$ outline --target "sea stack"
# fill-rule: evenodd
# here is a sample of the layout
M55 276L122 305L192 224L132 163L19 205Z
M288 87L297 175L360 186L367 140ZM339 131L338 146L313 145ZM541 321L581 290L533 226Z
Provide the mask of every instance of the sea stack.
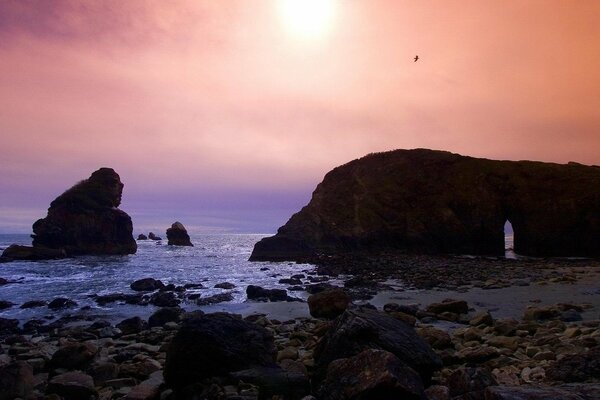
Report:
M173 223L171 227L167 229L166 234L168 241L168 245L181 246L194 246L191 242L188 234L186 229L183 224L177 221Z
M250 259L254 261L282 260L301 261L319 254L340 254L346 252L406 252L428 254L459 254L504 255L504 223L509 220L514 230L514 249L518 254L534 256L573 256L600 257L600 167L582 165L577 163L559 164L528 161L499 161L462 156L450 152L416 149L372 154L333 169L316 188L309 204L293 216L273 237L265 238L256 244Z
M100 168L88 178L78 183L58 197L51 203L46 218L40 219L33 224L33 248L63 249L67 255L104 254L131 254L136 252L137 246L132 234L133 228L130 216L118 208L121 202L122 191L124 186L118 174L112 168Z

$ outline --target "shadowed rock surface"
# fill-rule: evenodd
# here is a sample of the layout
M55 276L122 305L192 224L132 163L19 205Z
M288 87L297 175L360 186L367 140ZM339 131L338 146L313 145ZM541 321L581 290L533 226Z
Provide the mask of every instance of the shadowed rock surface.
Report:
M119 175L111 168L100 168L87 179L80 182L55 199L50 206L47 217L36 221L33 226L33 247L38 248L63 249L69 255L98 254L131 254L136 252L137 246L132 234L132 221L128 214L117 208L120 204L123 187Z
M272 334L262 327L245 321L230 314L216 313L201 316L187 320L178 331L170 345L166 355L166 362L164 372L165 381L171 387L177 390L209 377L223 375L233 371L237 371L259 366L270 366L274 365L276 351Z
M434 371L441 369L442 365L441 360L426 342L417 335L413 328L405 323L383 313L369 310L347 310L334 321L332 326L315 349L316 375L323 377L328 366L333 360L352 357L368 349L374 349L385 350L393 354L420 375L424 382L428 383Z
M528 161L501 161L473 158L447 152L418 149L394 151L369 155L336 168L328 173L316 189L309 204L291 217L275 236L263 239L255 245L251 260L287 260L300 261L320 253L335 254L351 251L405 251L417 253L504 254L504 223L510 221L514 230L514 249L518 254L536 256L600 256L600 167L570 163L565 165Z

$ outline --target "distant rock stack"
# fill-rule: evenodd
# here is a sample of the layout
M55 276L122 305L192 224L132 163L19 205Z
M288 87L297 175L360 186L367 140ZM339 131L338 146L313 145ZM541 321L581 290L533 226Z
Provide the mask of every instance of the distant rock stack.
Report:
M144 234L139 234L137 240L148 240L148 237Z
M148 237L150 240L154 240L157 241L162 240L162 238L158 236L156 236L153 232L149 232Z
M171 227L167 229L166 233L168 241L168 245L181 246L193 246L190 240L190 238L183 224L179 222L174 222Z
M100 168L87 179L80 182L55 199L51 204L46 218L40 219L33 224L33 248L63 249L67 255L102 254L131 254L136 252L137 246L132 233L133 229L130 215L117 208L121 202L122 191L124 186L118 174L112 168Z

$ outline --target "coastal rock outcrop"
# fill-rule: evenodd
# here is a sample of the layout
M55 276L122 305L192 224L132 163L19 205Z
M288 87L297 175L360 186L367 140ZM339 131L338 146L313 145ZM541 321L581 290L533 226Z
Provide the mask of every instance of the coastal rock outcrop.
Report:
M132 234L132 222L130 216L116 207L120 205L123 187L118 174L112 168L102 168L92 173L89 178L78 183L55 199L51 204L46 217L37 221L33 225L33 249L51 249L64 250L67 255L100 254L131 254L136 252L137 246Z
M320 254L337 254L350 251L395 251L434 254L504 254L504 224L510 220L514 231L514 251L519 254L535 256L600 256L600 167L570 163L565 165L530 161L499 161L468 157L442 151L415 149L372 154L333 169L316 188L309 204L296 214L272 237L265 238L256 244L250 260L284 260L299 261Z
M183 224L177 221L178 222L173 223L171 227L167 229L166 234L168 241L168 245L183 246L193 246L189 236L186 229Z

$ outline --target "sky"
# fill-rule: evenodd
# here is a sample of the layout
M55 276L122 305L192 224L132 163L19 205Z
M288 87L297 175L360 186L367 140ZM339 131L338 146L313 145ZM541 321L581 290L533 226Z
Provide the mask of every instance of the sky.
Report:
M121 208L132 216L135 234L152 230L159 234L178 219L192 232L273 232L310 200L311 193L326 173L334 167L373 152L425 147L485 158L600 164L600 30L598 1L370 0L117 0L96 1L62 0L1 0L0 11L0 233L30 233L33 221L44 216L49 203L66 189L102 166L115 168L125 185Z

